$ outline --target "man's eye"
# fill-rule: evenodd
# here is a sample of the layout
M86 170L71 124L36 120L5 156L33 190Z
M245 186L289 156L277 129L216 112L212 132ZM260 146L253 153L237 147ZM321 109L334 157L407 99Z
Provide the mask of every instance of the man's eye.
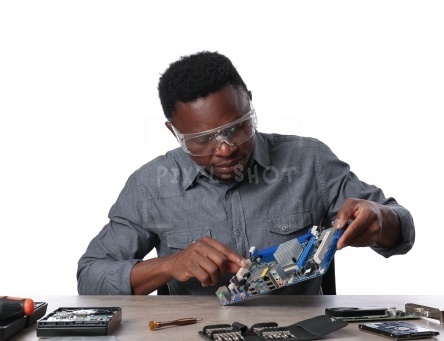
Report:
M236 131L238 127L236 126L231 127L227 128L222 131L221 130L221 135L228 136L232 134Z
M202 145L210 143L211 141L215 139L215 135L210 135L212 136L207 136L201 137L196 139L195 142L198 144L202 144Z

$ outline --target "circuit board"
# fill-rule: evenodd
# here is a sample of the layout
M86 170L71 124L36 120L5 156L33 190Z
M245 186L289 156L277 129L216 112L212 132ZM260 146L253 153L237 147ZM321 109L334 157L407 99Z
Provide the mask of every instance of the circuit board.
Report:
M230 280L228 286L222 286L216 291L216 295L223 305L229 305L291 285L323 275L327 270L336 251L336 244L345 229L336 230L331 227L325 228L314 226L309 233L283 243L258 251L254 246L250 250L250 258L249 263L246 267L242 268Z

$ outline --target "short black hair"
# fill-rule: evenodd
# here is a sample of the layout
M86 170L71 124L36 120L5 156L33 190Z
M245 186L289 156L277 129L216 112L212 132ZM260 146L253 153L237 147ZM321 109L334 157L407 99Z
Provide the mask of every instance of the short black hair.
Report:
M171 121L175 108L176 101L187 103L209 95L220 90L228 85L248 91L247 87L231 61L225 56L216 52L203 51L191 55L183 56L177 61L170 64L166 71L160 76L158 87L160 101L166 118Z

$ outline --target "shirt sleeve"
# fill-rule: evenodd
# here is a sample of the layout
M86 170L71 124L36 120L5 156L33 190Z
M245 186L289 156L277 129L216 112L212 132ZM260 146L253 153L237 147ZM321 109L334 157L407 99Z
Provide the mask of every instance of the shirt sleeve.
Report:
M90 243L78 263L77 277L78 283L78 293L82 295L104 295L131 294L130 275L133 266L140 261L155 247L157 236L149 232L146 227L143 211L143 199L137 175L135 172L127 181L116 202L112 207L109 213L109 222Z
M387 258L394 255L404 254L408 252L413 246L415 238L415 230L413 218L408 210L402 206L392 197L386 198L382 190L373 185L369 185L362 181L351 171L348 164L338 159L334 153L323 143L319 142L316 148L316 160L318 172L318 178L321 183L323 191L324 204L327 210L328 219L333 221L338 211L347 198L355 198L373 201L389 207L397 214L401 225L402 239L400 243L392 248L388 249L377 245L370 247L379 254Z

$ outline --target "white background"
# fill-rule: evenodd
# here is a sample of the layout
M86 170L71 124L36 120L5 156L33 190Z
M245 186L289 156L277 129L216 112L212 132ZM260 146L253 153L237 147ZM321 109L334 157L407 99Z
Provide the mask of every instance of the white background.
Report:
M22 296L60 294L76 294L76 263L91 240L107 222L107 215L129 175L142 164L178 145L164 125L164 119L157 95L157 80L167 66L181 56L203 50L218 51L231 59L252 92L261 131L312 136L324 141L364 181L382 188L387 196L393 196L413 213L417 230L416 244L409 254L385 259L368 249L347 248L336 255L338 294L442 294L442 256L444 229L441 218L443 185L443 140L440 120L444 107L444 3L440 1L217 1L2 1L0 8L0 295Z

